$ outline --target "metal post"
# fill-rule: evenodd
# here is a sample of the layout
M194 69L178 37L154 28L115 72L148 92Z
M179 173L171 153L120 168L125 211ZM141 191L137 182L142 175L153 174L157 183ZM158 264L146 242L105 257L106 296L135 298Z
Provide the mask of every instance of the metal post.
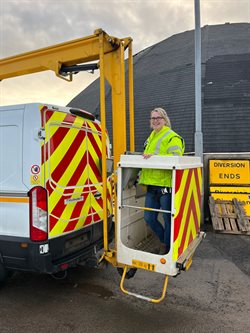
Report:
M200 0L195 0L195 155L200 157L203 161L203 142L202 123L201 100L201 40L200 17Z
M129 72L129 114L130 132L130 151L133 152L135 151L134 132L134 94L133 75L133 64L132 45L132 40L131 43L129 45L129 49L128 53L129 57L128 56Z
M100 103L101 125L102 150L102 173L103 191L102 195L103 203L103 243L104 251L108 251L108 225L107 214L108 216L107 209L107 167L106 162L107 158L106 149L106 119L105 96L105 87L104 64L104 36L103 32L99 34L100 60Z
M195 155L201 158L201 162L203 163L203 144L202 121L201 97L201 39L200 16L200 0L195 0L195 46L195 138L194 136L195 142ZM201 225L204 220L204 172L202 175L201 204Z

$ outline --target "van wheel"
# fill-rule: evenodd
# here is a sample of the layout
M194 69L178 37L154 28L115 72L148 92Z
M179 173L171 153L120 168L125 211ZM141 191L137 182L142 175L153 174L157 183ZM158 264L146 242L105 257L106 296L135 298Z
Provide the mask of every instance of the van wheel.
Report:
M3 265L4 264L0 263L0 283L4 282L6 279L8 275L8 271L6 269Z
M130 268L126 273L125 278L128 279L133 278L136 273L137 269L138 268ZM120 267L117 267L117 270L121 277L123 274L124 269Z

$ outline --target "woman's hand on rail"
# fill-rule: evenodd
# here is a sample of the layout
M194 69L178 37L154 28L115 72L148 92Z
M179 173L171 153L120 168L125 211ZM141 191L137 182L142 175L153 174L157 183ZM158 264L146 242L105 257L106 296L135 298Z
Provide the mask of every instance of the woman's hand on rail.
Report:
M143 158L146 159L148 159L152 156L154 155L152 154L143 154Z

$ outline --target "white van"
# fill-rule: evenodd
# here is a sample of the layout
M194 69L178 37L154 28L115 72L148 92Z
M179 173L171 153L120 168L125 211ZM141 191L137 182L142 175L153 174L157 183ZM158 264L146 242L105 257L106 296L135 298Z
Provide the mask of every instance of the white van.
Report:
M103 216L101 158L101 133L100 122L91 114L82 110L35 103L22 105L0 107L0 281L5 279L8 270L19 270L53 274L66 269L80 262L86 262L95 252L103 246ZM112 189L108 178L108 215L110 239L112 238ZM107 155L110 156L110 145L107 137Z

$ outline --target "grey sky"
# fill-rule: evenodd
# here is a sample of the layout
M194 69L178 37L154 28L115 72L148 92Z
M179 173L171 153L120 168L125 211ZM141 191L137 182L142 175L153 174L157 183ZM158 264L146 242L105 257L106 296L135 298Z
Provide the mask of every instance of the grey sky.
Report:
M0 0L0 58L6 57L28 51L82 37L92 34L96 28L102 28L109 34L119 37L131 36L133 40L133 49L135 53L174 34L193 29L194 25L194 0L125 0L18 0ZM0 105L39 101L40 102L49 102L64 105L97 77L83 72L77 76L73 83L67 83L54 77L53 73L41 73L7 80L0 83ZM212 24L222 24L226 22L250 22L250 0L200 0L201 12L201 25Z

